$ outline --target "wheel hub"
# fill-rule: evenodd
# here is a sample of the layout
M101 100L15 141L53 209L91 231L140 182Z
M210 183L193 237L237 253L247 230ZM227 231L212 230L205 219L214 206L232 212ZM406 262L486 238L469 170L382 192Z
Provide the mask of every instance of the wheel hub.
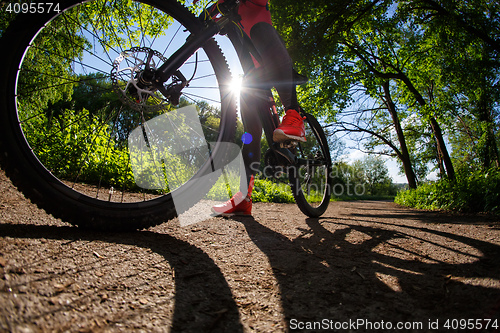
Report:
M153 78L158 67L167 60L161 53L150 48L144 47L135 47L124 51L114 60L110 76L112 81L113 88L124 104L136 110L147 112L155 112L164 109L171 102L168 97L164 96L160 90L153 83Z

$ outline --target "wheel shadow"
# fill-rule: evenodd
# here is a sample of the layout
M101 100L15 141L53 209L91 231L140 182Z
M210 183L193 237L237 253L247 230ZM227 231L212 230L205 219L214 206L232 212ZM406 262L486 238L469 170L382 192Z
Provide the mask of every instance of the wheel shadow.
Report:
M168 308L173 301L174 308L170 327L160 328L172 332L243 332L238 309L226 280L219 268L209 256L199 248L172 236L148 231L115 234L91 232L73 227L59 226L7 224L0 224L0 237L60 240L67 244L74 242L101 242L113 245L128 245L145 249L149 249L164 258L153 263L146 263L147 268L138 271L129 261L131 273L125 273L127 279L133 277L141 281L141 276L158 264L168 265L173 274L171 278L175 284L174 299L167 297L151 306L142 306L136 309L128 309L114 317L108 314L98 313L105 316L105 327L111 327L119 323L133 323L133 317L138 317L149 311L157 313L162 307ZM44 317L53 315L57 312L75 311L81 303L104 302L97 296L102 296L104 291L108 294L121 293L124 298L128 293L130 288L148 289L148 285L156 281L149 281L133 286L123 286L123 281L111 281L103 279L94 283L95 289L84 301L74 300L75 305L63 305L48 309L34 317L28 318L32 323ZM105 247L100 253L94 251L94 264L103 270L107 269L98 262L103 262L109 272L117 267L116 260L122 260L126 264L129 256L125 253L121 258L113 258L112 254L107 255ZM68 269L45 278L55 281L62 276L91 273L93 275L99 270L94 267L80 267L76 271ZM43 264L47 258L40 258L38 263L31 263L32 265ZM17 285L12 288L19 290L23 285ZM61 257L71 256L61 251ZM25 285L39 281L31 281ZM49 302L53 302L49 296Z

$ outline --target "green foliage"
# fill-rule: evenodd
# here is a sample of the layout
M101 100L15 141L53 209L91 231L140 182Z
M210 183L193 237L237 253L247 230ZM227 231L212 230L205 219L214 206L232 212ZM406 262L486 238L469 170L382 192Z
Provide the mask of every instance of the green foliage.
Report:
M294 199L291 190L289 186L283 183L275 183L269 180L265 179L256 179L254 189L252 194L252 198L254 202L263 202L286 203L293 203Z
M173 19L162 12L151 7L149 10L138 11L139 4L131 0L117 0L110 2L106 0L95 0L83 6L79 6L77 11L71 12L74 22L84 27L88 27L90 31L99 31L101 45L104 49L117 48L123 50L141 44L141 40L145 35L150 36L155 38L162 35L166 27L172 24ZM141 29L128 29L134 27L141 27Z
M491 169L500 167L500 87L499 83L500 66L498 34L500 30L499 1L419 0L369 1L313 0L306 6L299 2L272 0L273 19L289 48L298 68L311 78L310 85L302 87L298 93L302 101L313 99L325 104L317 110L334 123L335 129L349 133L366 150L396 156L407 161L404 169L408 176L415 174L419 182L423 182L430 171L438 170L440 177L448 176L453 178L453 169L465 168L470 171L458 175L456 184L446 180L422 185L422 189L404 194L408 201L421 199L424 206L441 207L473 211L482 205L475 202L487 192L491 202L499 198L494 194L495 184L488 184L483 176L493 177ZM362 181L345 177L337 181L345 186L348 181ZM402 155L402 142L406 142L408 154ZM401 127L396 141L395 136L398 120ZM391 104L396 112L389 114L387 110ZM489 203L481 209L492 210ZM453 148L448 159L446 149ZM437 192L443 199L434 198ZM420 196L418 191L430 194ZM477 199L469 194L476 193Z
M401 205L420 209L439 210L453 210L470 213L477 212L488 212L500 214L500 169L491 169L487 172L462 170L458 173L456 182L444 179L433 182L429 182L421 185L416 189L399 192L396 197L395 202Z
M342 162L337 162L333 168L333 185L332 190L334 197L338 197L344 199L376 197L390 197L396 195L396 188L391 179L387 168L384 161L381 157L368 156L349 164Z
M299 88L299 99L305 109L331 122L339 120L344 112L356 127L350 127L354 132L371 131L373 137L363 147L374 152L382 145L394 142L394 121L385 110L388 102L381 85L390 81L390 90L407 143L414 172L421 181L439 162L435 141L429 125L430 117L436 119L450 143L454 166L468 170L460 172L455 183L445 180L424 184L418 190L399 193L398 200L407 205L468 211L497 211L498 193L498 168L500 135L499 124L500 87L498 78L500 67L498 37L500 29L499 5L497 1L419 0L378 1L310 0L306 6L301 2L273 0L271 4L274 22L287 44L300 72L309 76L309 83ZM40 33L26 54L19 78L18 102L20 110L19 117L31 145L35 152L53 172L64 178L94 183L103 181L110 186L133 187L125 142L131 130L136 127L140 115L132 112L111 113L119 108L119 102L109 89L110 81L101 75L87 74L84 78L79 69L71 66L71 61L80 59L92 51L89 36L80 32L80 26L100 35L102 49L136 46L141 38L139 30L127 32L115 29L134 25L145 29L145 36L157 38L172 23L172 19L155 10L136 11L131 0L95 0L54 21ZM364 184L367 193L375 195L391 191L390 182L380 173L372 173L378 165L367 166L360 162L348 167L352 170L337 177L337 184ZM266 180L257 180L254 201L291 201L291 195L279 185ZM217 111L207 104L200 106L200 116L207 141L214 142L220 122ZM13 18L2 10L0 17L0 36ZM202 1L189 7L198 14L207 1ZM218 195L227 194L227 187L222 186ZM237 139L244 130L239 125ZM111 117L115 117L117 126L113 127ZM114 175L124 175L119 180Z
M9 2L3 0L0 4L0 37L2 36L4 31L6 30L10 23L15 17L15 13L10 12L10 13L6 11Z
M68 109L56 119L51 122L43 113L34 118L29 123L25 123L23 130L34 152L47 169L59 178L66 180L105 186L111 186L122 189L131 189L136 187L129 161L127 148L119 145L109 134L110 129L108 125L103 123L96 117L92 117L87 109L77 112Z

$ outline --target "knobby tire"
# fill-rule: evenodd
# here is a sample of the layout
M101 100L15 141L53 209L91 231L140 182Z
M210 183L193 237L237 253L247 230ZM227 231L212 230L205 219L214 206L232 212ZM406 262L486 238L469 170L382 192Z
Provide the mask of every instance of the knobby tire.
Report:
M95 198L75 190L56 177L38 159L23 133L17 111L16 98L18 78L18 70L30 44L47 22L51 21L55 14L49 14L20 14L11 24L0 40L2 52L0 56L4 71L0 77L0 162L3 169L22 193L33 202L54 216L75 225L87 228L112 231L122 231L146 228L166 221L175 217L179 212L175 210L171 192L154 199L130 203L124 202L112 202ZM187 8L173 0L145 0L144 2L172 16L193 34L202 29L203 25ZM215 72L222 96L228 95L231 75L225 59L216 42L212 38L203 48ZM236 108L234 99L222 101L219 133L216 142L232 142L236 126ZM60 1L61 12L78 4L82 1L72 0ZM182 186L175 191L183 191Z

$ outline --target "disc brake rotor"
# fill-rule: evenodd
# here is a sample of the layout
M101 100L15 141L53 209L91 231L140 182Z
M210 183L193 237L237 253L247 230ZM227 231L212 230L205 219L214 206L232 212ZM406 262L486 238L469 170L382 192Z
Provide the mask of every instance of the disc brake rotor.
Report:
M146 112L155 112L165 108L170 103L155 87L142 79L146 72L152 73L163 63L167 60L161 53L146 47L135 47L124 51L114 60L110 76L114 90L119 96L123 103L134 109Z

